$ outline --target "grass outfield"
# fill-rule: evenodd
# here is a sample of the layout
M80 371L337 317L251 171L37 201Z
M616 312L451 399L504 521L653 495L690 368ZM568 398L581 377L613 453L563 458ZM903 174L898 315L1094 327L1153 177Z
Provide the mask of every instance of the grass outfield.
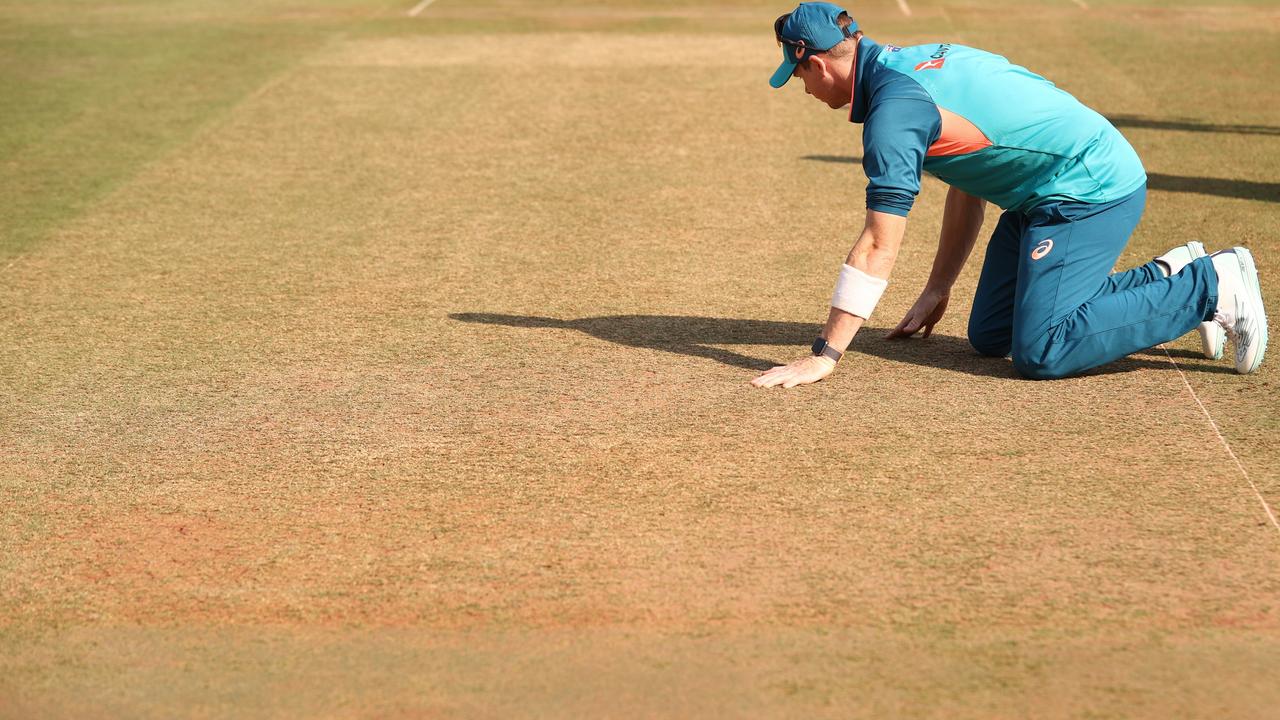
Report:
M833 274L863 222L859 130L792 87L773 92L765 82L779 57L768 28L786 3L437 1L412 18L413 3L364 0L137 0L126 3L0 0L0 443L0 718L614 717L1263 718L1280 705L1280 529L1265 507L1280 507L1278 353L1248 378L1197 356L1194 335L1063 382L1024 382L1007 361L976 357L963 337L979 261L964 270L947 315L929 340L882 341L924 285L935 245L945 187L926 179L886 299L831 380L789 392L751 389L757 370L802 354L824 318ZM1270 3L910 2L910 17L888 0L853 8L870 38L900 44L945 40L991 49L1043 74L1113 119L1142 155L1152 180L1147 214L1120 262L1127 268L1188 239L1254 249L1267 298L1280 303L1280 10Z

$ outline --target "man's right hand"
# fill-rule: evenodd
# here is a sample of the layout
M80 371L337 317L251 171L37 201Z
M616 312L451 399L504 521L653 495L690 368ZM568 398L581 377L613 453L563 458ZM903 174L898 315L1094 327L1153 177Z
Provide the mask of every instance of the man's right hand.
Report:
M923 328L923 338L929 337L935 324L941 319L947 307L949 299L949 292L937 291L926 288L895 329L885 336L889 339L910 337Z
M767 388L780 385L785 388L791 388L800 385L817 382L830 375L835 367L836 362L827 357L810 355L784 366L776 366L751 381L754 386Z

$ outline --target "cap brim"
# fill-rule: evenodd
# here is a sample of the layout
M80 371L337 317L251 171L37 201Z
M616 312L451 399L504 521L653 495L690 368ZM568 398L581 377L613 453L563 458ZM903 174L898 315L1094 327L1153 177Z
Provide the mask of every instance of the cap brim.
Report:
M790 60L784 60L780 65L771 78L770 83L773 88L782 88L792 76L797 63Z

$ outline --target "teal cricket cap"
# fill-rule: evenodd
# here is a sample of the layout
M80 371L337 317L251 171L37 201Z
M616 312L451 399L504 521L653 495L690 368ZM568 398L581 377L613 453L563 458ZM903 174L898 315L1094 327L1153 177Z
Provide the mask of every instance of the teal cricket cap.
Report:
M797 64L810 56L827 51L858 30L856 21L845 28L840 27L838 19L845 10L833 4L824 2L806 2L800 4L795 10L780 17L775 21L775 37L782 49L783 61L770 79L771 87L781 88L791 77Z

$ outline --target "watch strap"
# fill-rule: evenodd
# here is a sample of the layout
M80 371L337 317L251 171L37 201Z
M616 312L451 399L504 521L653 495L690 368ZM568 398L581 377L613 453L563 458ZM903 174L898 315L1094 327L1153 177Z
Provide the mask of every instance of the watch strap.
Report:
M834 362L839 362L844 353L829 345L825 338L819 337L813 344L811 348L813 355L826 357Z

